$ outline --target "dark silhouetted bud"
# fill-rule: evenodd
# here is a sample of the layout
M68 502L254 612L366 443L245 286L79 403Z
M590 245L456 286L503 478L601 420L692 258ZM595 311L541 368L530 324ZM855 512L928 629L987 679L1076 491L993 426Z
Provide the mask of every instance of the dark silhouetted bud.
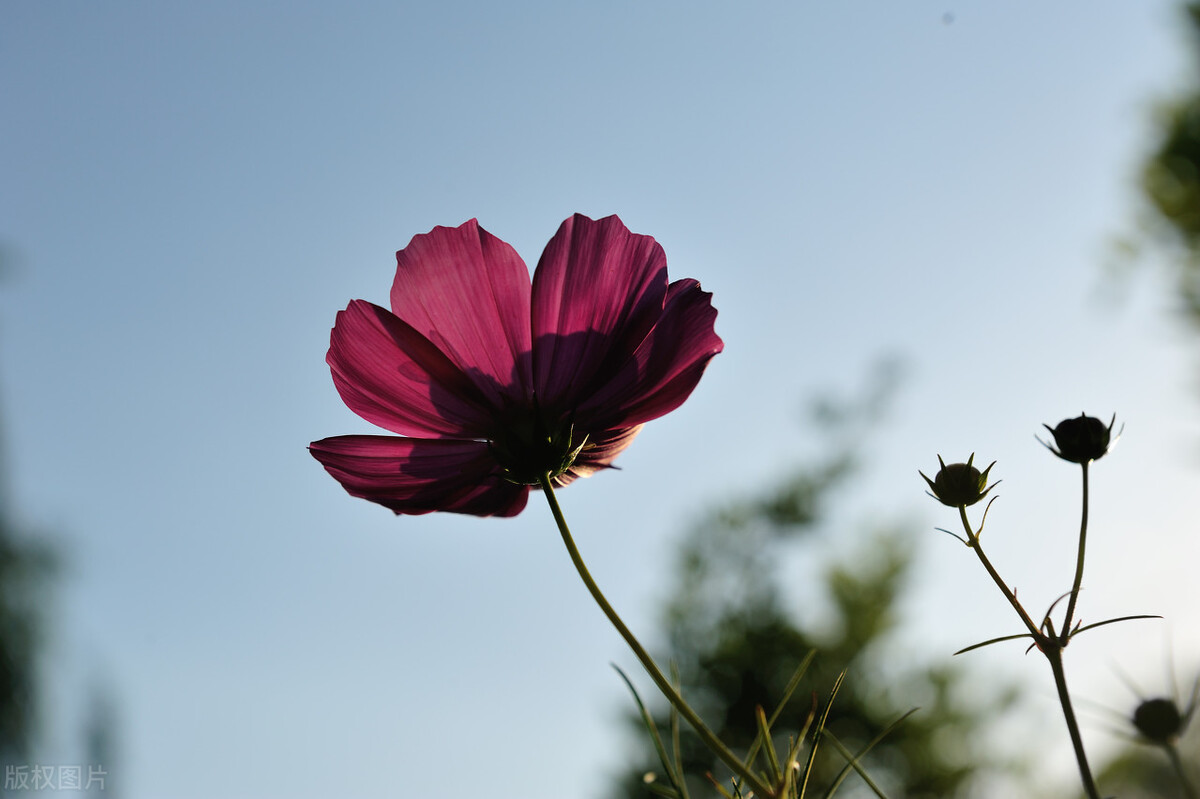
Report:
M995 485L987 486L987 477L995 461L981 472L973 466L973 453L967 463L945 464L940 455L938 457L941 468L933 480L919 472L928 484L934 497L947 506L955 507L970 506L981 500Z
M1157 698L1144 701L1136 708L1133 718L1133 724L1142 735L1151 742L1162 745L1170 744L1179 737L1183 729L1185 721L1175 702L1165 698Z
M1078 417L1064 420L1052 429L1048 424L1043 426L1052 433L1057 449L1043 441L1042 443L1060 458L1074 463L1085 464L1103 457L1114 442L1111 436L1115 415L1107 426L1099 419L1082 414Z

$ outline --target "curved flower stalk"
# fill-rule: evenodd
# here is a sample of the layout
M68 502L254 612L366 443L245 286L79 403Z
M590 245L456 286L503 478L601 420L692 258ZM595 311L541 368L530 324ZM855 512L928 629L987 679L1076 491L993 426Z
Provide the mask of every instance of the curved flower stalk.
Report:
M724 348L713 328L716 311L696 280L668 282L665 254L654 238L631 233L615 215L596 221L578 214L565 221L546 247L531 281L527 266L509 245L484 231L474 219L456 228L440 227L416 237L397 256L398 267L391 292L391 311L358 299L337 315L327 358L339 395L359 416L399 436L347 435L312 442L310 452L350 493L406 515L445 511L484 516L513 516L524 510L529 492L548 472L556 487L607 468L646 423L675 409L690 395L711 358Z

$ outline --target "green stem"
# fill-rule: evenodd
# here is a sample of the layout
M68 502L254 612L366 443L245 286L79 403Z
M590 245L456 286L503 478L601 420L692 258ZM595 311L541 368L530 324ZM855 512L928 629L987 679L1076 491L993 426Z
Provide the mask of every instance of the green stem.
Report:
M1025 624L1036 641L1040 641L1043 637L1038 627L1032 620L1018 600L1015 594L1002 579L984 552L979 537L972 529L967 515L965 506L959 506L960 518L967 534L968 544L975 552L990 576Z
M1189 799L1197 799L1197 795L1196 790L1187 777L1182 760L1175 745L1171 743L1165 746L1169 758L1176 772L1185 796Z
M983 550L978 536L972 529L964 506L959 506L960 517L966 533L969 545L975 552L993 580L1027 626L1038 648L1049 661L1054 677L1061 706L1071 739L1085 792L1089 799L1101 799L1088 763L1079 728L1067 687L1062 657L1062 652L1068 638L1065 632L1061 637L1056 635L1050 620L1046 619L1048 632L1044 633L1034 623L1017 599L1015 594L1006 584L992 565ZM1076 579L1076 593L1082 577L1083 554L1086 525L1087 470L1084 466L1084 488L1085 504L1083 529L1081 533L1078 565ZM1067 620L1069 624L1071 613L1069 609Z
M1084 567L1089 505L1089 465L1086 461L1082 466L1082 510L1075 576L1061 633L1061 643L1065 646L1070 639L1072 622L1082 581Z
M1085 792L1090 799L1101 799L1087 760L1078 723L1075 716L1066 683L1065 671L1062 660L1062 649L1058 646L1050 646L1043 651L1050 663L1053 673L1060 702L1071 739Z
M557 501L549 475L545 474L540 477L540 482L561 535L572 561L585 585L598 605L632 650L660 691L689 723L710 750L743 779L756 795L766 798L775 797L775 792L750 770L707 726L681 696L609 603L591 576L574 542L565 518Z

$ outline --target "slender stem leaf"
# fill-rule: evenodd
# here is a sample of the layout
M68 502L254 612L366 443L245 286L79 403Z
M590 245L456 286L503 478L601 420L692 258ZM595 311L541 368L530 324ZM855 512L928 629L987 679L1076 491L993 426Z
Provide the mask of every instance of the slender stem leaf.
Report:
M1029 633L1020 633L996 638L975 644L959 650L953 653L955 656L996 643L1023 638L1033 638Z

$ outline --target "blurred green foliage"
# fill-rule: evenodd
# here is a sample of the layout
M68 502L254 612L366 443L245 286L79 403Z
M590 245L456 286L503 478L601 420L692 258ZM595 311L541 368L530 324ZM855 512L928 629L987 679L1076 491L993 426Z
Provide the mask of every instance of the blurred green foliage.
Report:
M53 590L63 562L63 552L41 531L31 530L15 515L13 502L0 469L0 771L9 766L29 768L37 763L39 735L46 720L41 717L45 691L40 686L43 667L41 660L51 625ZM98 687L92 691L84 738L87 762L109 770L114 764L116 706L106 689ZM13 250L0 241L0 279L12 272ZM118 796L110 780L105 789L92 789L112 799ZM3 440L0 436L0 455L3 451ZM11 795L0 789L0 796Z
M0 478L0 765L29 763L37 720L37 654L41 648L48 588L57 564L53 551L22 530L12 510L13 504ZM0 257L0 273L7 259Z
M1141 186L1152 210L1153 229L1160 237L1178 248L1180 256L1174 260L1177 273L1179 295L1193 321L1200 325L1200 2L1185 6L1185 17L1194 52L1191 79L1176 99L1163 109L1159 133L1142 170Z
M874 385L854 402L821 402L814 416L830 442L820 460L804 464L760 494L726 504L698 521L679 543L671 590L662 613L666 650L659 655L677 666L684 696L734 751L746 752L757 732L754 716L759 705L769 713L776 707L797 665L815 649L816 658L774 728L780 750L802 725L816 701L823 707L841 670L848 673L832 708L827 728L854 753L916 704L921 706L863 760L868 774L894 799L929 799L962 796L991 768L1021 769L1000 760L988 746L984 730L1016 696L1010 688L968 685L963 665L950 662L949 653L928 653L935 665L912 665L927 660L917 641L904 646L887 638L897 625L897 606L912 575L913 533L893 524L855 533L850 553L830 560L804 578L793 576L797 562L828 530L828 510L856 474L863 440L883 411L895 381L894 370L883 369ZM646 775L660 771L644 727L631 714L631 728L642 753L612 787L611 796L643 799L653 794ZM727 773L696 738L685 732L682 740L683 762L692 796L714 796L708 773L727 783ZM808 795L820 796L846 762L829 746L822 747ZM837 796L872 796L858 778L851 775ZM799 612L798 601L814 602L821 612ZM665 735L667 718L661 706L655 718Z
M48 552L24 541L16 533L5 503L0 509L0 760L4 764L28 762L36 719L36 655L39 649L42 620L39 605L47 581L53 570L53 559Z
M1153 212L1152 232L1179 252L1174 261L1179 296L1193 324L1200 325L1200 1L1184 4L1181 19L1189 37L1192 61L1189 79L1173 101L1163 109L1156 139L1142 168L1141 189ZM1097 779L1107 792L1125 799L1163 799L1169 797L1195 796L1200 772L1200 736L1194 728L1184 730L1178 741L1172 741L1180 760L1174 765L1166 747L1148 742L1134 727L1132 708L1128 718L1115 732L1130 742L1097 771ZM1191 786L1182 785L1177 768L1182 768Z
M1097 775L1097 782L1103 786L1106 793L1124 799L1185 799L1189 796L1181 785L1179 776L1165 752L1159 747L1144 743L1132 743L1104 765ZM1194 734L1181 741L1179 751L1183 766L1193 787L1197 779L1197 764L1200 760L1200 736Z

